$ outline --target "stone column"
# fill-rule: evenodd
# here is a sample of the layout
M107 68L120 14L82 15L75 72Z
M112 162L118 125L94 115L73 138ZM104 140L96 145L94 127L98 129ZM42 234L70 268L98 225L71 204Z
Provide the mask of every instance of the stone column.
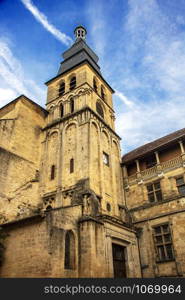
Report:
M184 168L185 166L185 154L183 142L181 140L177 141L179 142L181 152L181 156Z
M63 103L64 107L64 115L68 114L69 112L69 101L66 101Z
M86 278L105 277L106 271L107 270L105 258L105 246L104 231L103 224L97 221L93 218L89 216L88 218L87 216L79 220L79 240L80 244L79 251L79 277Z
M106 245L105 243L106 251L106 278L113 278L114 276L113 262L112 247L112 239L110 235L106 235Z
M53 120L56 120L58 117L58 108L56 105L53 110Z
M140 182L142 181L140 169L139 160L135 160L137 170L136 174L137 178L137 181Z
M183 142L180 140L179 143L181 151L181 154L184 154L185 153L184 148Z
M122 169L123 169L123 183L125 188L128 187L129 183L128 176L127 167L124 165Z
M57 206L61 206L62 204L61 197L62 199L61 195L62 181L62 159L61 155L62 147L62 138L61 127L60 127L58 135L58 149L57 166L57 187L56 200L56 204Z
M160 160L158 151L156 151L155 154L157 165L157 172L159 176L163 175L162 171L162 167L160 163Z
M127 168L124 164L123 169L123 175L124 179L128 178L128 175Z
M60 105L57 105L56 108L56 119L59 119L60 117Z

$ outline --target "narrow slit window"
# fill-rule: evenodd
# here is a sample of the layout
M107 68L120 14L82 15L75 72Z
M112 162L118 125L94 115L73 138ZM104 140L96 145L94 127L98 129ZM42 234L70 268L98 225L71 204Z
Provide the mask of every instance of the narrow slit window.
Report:
M74 159L72 157L70 160L70 173L73 173L74 171Z
M99 115L103 118L104 118L104 112L102 106L98 101L96 104L96 110Z
M60 84L59 91L59 96L63 95L65 92L65 82L63 82Z
M93 80L93 86L96 93L98 90L97 82L95 78Z
M74 99L71 99L70 102L70 112L73 113L74 111Z
M105 91L103 86L101 86L101 96L104 101L105 99Z
M75 239L74 234L70 231L69 230L66 234L65 239L65 250L64 267L66 269L75 269Z
M63 104L60 104L60 117L62 118L64 115L64 108Z
M108 166L109 166L109 155L107 153L103 152L103 163Z
M55 165L52 165L51 168L51 174L50 178L52 181L55 177Z
M76 86L76 76L73 76L70 81L70 90L73 90Z

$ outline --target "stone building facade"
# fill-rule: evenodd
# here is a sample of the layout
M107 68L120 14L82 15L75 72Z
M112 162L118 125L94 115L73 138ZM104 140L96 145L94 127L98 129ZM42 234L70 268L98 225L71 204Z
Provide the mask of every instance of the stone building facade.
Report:
M132 222L140 230L139 239L138 238L140 252L142 275L144 277L156 277L167 276L176 277L184 276L185 272L185 252L184 248L185 244L185 229L184 225L185 215L185 155L184 147L185 135L185 128L175 132L153 142L145 145L123 156L122 161L125 196L126 205L132 216Z
M183 224L185 199L183 197L185 156L183 142L185 138L185 129L130 152L121 158L119 137L116 133L114 125L115 118L112 100L113 90L103 77L98 64L98 58L85 42L86 29L80 26L75 29L76 41L63 55L64 59L57 75L46 83L48 87L46 109L22 95L0 109L0 222L2 231L7 237L2 241L0 232L0 243L5 247L0 256L0 277L140 277L185 276L184 250L183 244L185 243Z

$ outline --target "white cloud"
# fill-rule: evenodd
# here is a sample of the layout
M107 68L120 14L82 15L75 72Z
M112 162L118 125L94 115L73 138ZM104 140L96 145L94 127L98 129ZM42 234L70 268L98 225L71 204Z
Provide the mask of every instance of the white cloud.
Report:
M129 7L128 14L125 20L123 31L128 40L121 44L115 55L114 59L117 63L115 70L119 75L114 82L118 91L115 95L116 101L119 105L115 107L117 114L116 127L119 134L122 138L122 149L126 152L146 143L179 129L185 127L184 115L185 107L185 95L184 91L185 83L185 35L168 17L165 13L161 11L157 1L139 0L141 1L129 0ZM132 99L131 103L126 101ZM182 22L182 18L178 20Z
M33 4L31 0L21 0L21 1L27 9L31 12L38 22L40 22L46 30L55 36L55 38L56 38L63 43L68 46L69 45L72 43L72 39L64 33L63 33L57 29L54 25L49 22L47 18L43 13L39 11L37 7Z
M156 102L151 105L146 104L148 103L133 103L132 108L122 105L118 113L117 111L116 129L118 133L123 139L122 144L123 152L126 152L138 146L142 145L180 128L184 127L184 111L179 108L183 103L171 102Z
M1 80L0 99L0 105L2 106L21 94L24 94L29 97L35 99L35 101L42 103L42 102L45 97L44 90L39 87L34 81L27 77L23 70L21 63L13 54L9 45L6 39L0 38L0 71L1 69L0 76Z
M132 108L133 108L134 104L131 100L130 100L122 93L116 90L115 92L115 96L119 97L127 107Z
M11 89L5 88L0 88L0 107L4 106L5 105L11 100L16 98L16 92Z

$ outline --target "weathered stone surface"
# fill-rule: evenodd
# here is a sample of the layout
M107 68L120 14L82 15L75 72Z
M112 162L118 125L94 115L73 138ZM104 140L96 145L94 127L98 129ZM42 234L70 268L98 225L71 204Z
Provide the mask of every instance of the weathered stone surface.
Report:
M143 156L140 168L138 163L132 162L127 171L125 165L122 173L120 150L120 140L114 129L114 113L112 103L112 88L87 64L85 63L63 74L48 82L47 111L40 107L24 96L19 97L0 110L0 225L8 235L4 242L5 250L3 263L0 269L0 277L111 277L118 276L118 271L122 272L121 276L136 277L185 276L185 270L185 231L184 227L185 215L185 198L180 195L176 183L176 178L180 176L184 177L183 154L178 159L179 151L177 145L171 148L167 147L161 151L161 161L151 170L146 170L147 164ZM158 256L154 239L154 227L167 223L170 227L174 258L169 261L157 262ZM163 198L161 202L149 203L147 185L160 181ZM76 87L70 91L70 79L76 75ZM59 95L60 85L64 80L66 89L64 95ZM97 109L97 101L103 109L103 116ZM122 251L115 256L113 245ZM71 109L71 97L74 101L74 107ZM97 86L96 91L93 82L95 78ZM126 270L124 274L119 266ZM102 94L102 87L104 91L104 98ZM181 143L181 152L183 148Z

